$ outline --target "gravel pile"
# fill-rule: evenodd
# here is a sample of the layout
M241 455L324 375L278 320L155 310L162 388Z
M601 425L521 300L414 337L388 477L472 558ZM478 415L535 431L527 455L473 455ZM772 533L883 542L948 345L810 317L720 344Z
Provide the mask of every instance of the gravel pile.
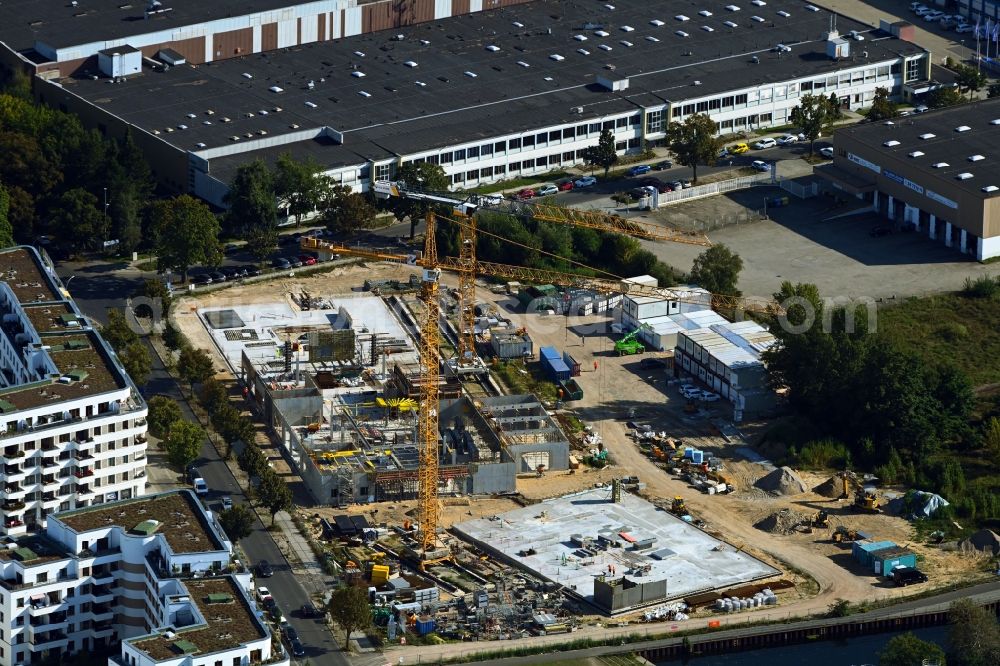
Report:
M784 496L800 494L806 492L807 488L802 480L795 471L788 467L780 467L757 481L756 486L763 490Z
M788 509L781 509L781 510L766 517L754 525L757 529L773 534L786 535L794 533L799 525L809 522L809 517L805 514Z
M829 479L813 488L813 492L826 497L833 499L839 498L843 491L843 480L835 476L829 477Z

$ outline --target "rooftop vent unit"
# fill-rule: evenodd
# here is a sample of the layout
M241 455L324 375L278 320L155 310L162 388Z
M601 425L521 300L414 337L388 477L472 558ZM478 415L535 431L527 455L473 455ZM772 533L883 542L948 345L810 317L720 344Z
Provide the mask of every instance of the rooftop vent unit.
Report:
M711 11L706 10L702 10L698 12L701 16L705 17L709 17L713 15Z
M689 17L686 16L682 14L678 15L677 14L674 18L679 21L683 22L690 21Z
M293 123L289 125L289 129L290 128L294 130L299 128L300 127L297 123Z
M992 193L997 191L1000 190L997 186L993 185L989 185L981 188L982 191L988 193Z
M577 53L578 53L585 56L590 55L590 53L587 49L579 48L581 49L577 49Z
M968 131L972 128L970 127L965 125L961 125L961 126L956 127L954 131L959 133Z
M275 85L269 87L269 90L274 93L280 93L284 90L280 87Z
M614 75L606 76L598 75L596 78L597 84L610 91L622 91L629 88L629 78L620 76L616 77Z
M196 114L192 113L187 113L186 116L191 119L192 119L196 118Z
M664 24L665 26L664 22L658 19L654 19L648 22L652 25L656 27L662 27Z
M946 168L950 166L949 163L945 162L937 162L932 165L933 167L938 169L942 168Z
M410 60L411 61L405 61L403 64L408 67L413 68L417 67L418 63L414 61Z
M921 151L917 150L916 150L909 153L908 152L909 157L914 158L916 158L924 155L925 153Z
M317 108L318 105L313 102L309 101L305 101L304 103L306 107L313 108Z
M751 20L755 22L764 22L764 19L761 17L756 15L752 15L754 16L751 16Z
M513 23L512 21L512 25L518 28L523 28L524 26L524 24L518 21L514 21Z
M984 155L976 154L968 157L968 161L973 162L984 160L985 159Z
M623 25L620 29L625 32L630 32L634 31L634 27L627 25Z
M351 76L357 78L362 78L366 76L366 74L360 71L356 70L351 72Z
M779 53L786 53L791 52L792 48L779 42L776 46L774 50Z
M308 90L313 90L315 87L315 83L313 80L309 80L311 81L308 81L306 86Z
M552 60L558 62L563 61L565 58L559 54L552 54L548 57Z
M602 37L607 37L611 34L610 33L604 30L596 30L594 34L597 36Z
M613 48L605 44L600 44L598 48L599 48L606 51L611 51L612 49Z
M365 53L361 51L353 51L354 55L360 57L365 57Z
M699 80L692 81L694 86L701 86L702 84L703 83Z
M788 12L783 10L780 10L776 13L780 16L787 18L791 16L792 15Z
M530 67L530 66L527 62L519 60L517 63L520 66L526 68Z
M237 135L233 135L229 137L230 142L231 141L236 142L240 140L240 137Z
M269 113L267 110L263 109L261 110L259 110L258 113L259 115L264 116L269 115Z
M702 25L704 26L701 26L701 30L708 32L714 32L714 28L711 27L706 25Z
M724 21L724 25L725 25L731 28L737 28L738 24L730 20L726 20L728 21Z
M471 78L477 78L477 74L471 71L465 71L464 74L465 75ZM561 55L560 58L561 60Z
M847 40L840 37L838 33L834 32L828 34L826 44L827 56L835 60L848 58L850 55L850 44Z
M223 117L219 120L223 123L227 123L231 122L231 119L228 117Z
M676 32L675 30L675 34L683 38L686 38L690 35L686 32L681 30L677 30Z
M897 140L888 140L883 143L883 146L888 147L892 147L900 145L900 142Z
M360 90L359 92L358 90L358 95L367 98L371 97L371 94L366 91L362 90Z
M726 10L733 12L740 11L740 7L732 4L725 6Z
M498 52L501 50L500 47L491 44L486 46L485 49L491 52Z
M212 125L213 124L212 121L208 120L204 120L202 124L208 126Z
M214 110L210 109L208 109L205 111L205 115L209 115L210 116L215 114Z
M767 3L763 0L751 0L751 4L760 7L766 6Z
M625 40L621 40L620 43L621 44L626 47L632 47L633 43L629 41Z
M580 34L576 34L578 35L574 35L574 40L582 42L588 40L587 36Z
M956 175L956 179L961 180L967 180L973 178L973 174L968 172L963 172Z
M919 136L920 139L924 140L928 140L936 137L936 134L928 132L929 133L924 133L920 135Z

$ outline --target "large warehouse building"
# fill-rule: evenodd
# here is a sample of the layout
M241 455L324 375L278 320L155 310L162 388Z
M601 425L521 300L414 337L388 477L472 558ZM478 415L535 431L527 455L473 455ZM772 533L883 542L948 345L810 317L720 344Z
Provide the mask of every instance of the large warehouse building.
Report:
M834 137L835 155L833 164L816 169L838 188L872 203L876 210L898 226L926 234L931 239L981 260L1000 256L1000 100L989 100L883 122L861 124L837 130Z
M179 63L175 41L161 56L177 64L166 71L146 57L138 74L127 74L138 57L153 54L152 46L124 34L97 44L103 52L93 65L80 64L72 77L49 74L35 88L46 103L72 111L110 135L129 129L150 157L161 183L220 204L237 166L258 157L271 161L284 152L318 161L335 180L364 191L372 180L390 178L399 165L412 161L440 163L456 187L468 187L581 162L583 148L594 145L603 129L613 130L619 151L638 150L647 142L662 140L667 123L705 112L718 122L721 134L786 125L802 94L836 95L846 108L867 106L879 86L901 98L930 80L930 53L900 37L793 0L621 0L610 5L594 0L538 0L524 4L456 2L457 9L482 7L485 11L335 40L289 46L282 40L256 42L227 60ZM186 31L208 31L207 22Z

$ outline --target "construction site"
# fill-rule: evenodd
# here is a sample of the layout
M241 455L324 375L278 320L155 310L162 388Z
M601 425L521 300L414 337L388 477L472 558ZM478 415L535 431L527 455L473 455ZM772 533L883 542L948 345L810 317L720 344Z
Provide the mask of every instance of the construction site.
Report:
M320 273L228 288L223 294L184 297L173 318L192 343L215 351L266 425L273 443L267 454L291 483L302 483L316 503L296 510L309 535L346 579L368 586L378 633L390 645L415 635L441 640L512 639L563 632L609 632L609 615L619 624L707 619L711 627L744 620L745 612L764 619L825 611L835 599L866 601L901 596L893 572L918 569L935 586L979 577L988 558L980 551L918 540L910 519L915 514L894 492L846 472L816 474L774 466L768 458L781 453L754 448L755 435L768 426L767 411L779 398L764 387L761 354L774 340L760 325L724 318L730 310L773 312L773 303L717 297L693 288L661 289L645 277L604 280L434 256L432 225L422 259L339 246L306 237L301 246L322 259L355 254L362 266L335 265ZM591 308L555 310L554 304L579 301L583 290L593 295ZM548 297L551 308L529 307ZM599 224L597 217L567 223Z

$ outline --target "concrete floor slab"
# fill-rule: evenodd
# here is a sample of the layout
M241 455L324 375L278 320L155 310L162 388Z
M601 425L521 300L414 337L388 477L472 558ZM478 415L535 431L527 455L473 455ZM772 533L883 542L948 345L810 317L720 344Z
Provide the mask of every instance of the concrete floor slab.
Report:
M452 528L464 538L548 580L564 585L585 601L593 604L594 578L608 574L609 565L614 567L614 577L625 576L640 583L667 579L667 600L679 599L695 593L725 588L781 574L778 570L711 536L694 526L632 494L623 493L619 503L611 502L611 488L599 488L546 501L500 515L472 520L457 525ZM632 550L627 540L621 539L623 546L597 550L595 556L585 555L571 541L571 535L590 537L595 543L600 532L625 533L636 540L655 539L655 544L641 551Z

